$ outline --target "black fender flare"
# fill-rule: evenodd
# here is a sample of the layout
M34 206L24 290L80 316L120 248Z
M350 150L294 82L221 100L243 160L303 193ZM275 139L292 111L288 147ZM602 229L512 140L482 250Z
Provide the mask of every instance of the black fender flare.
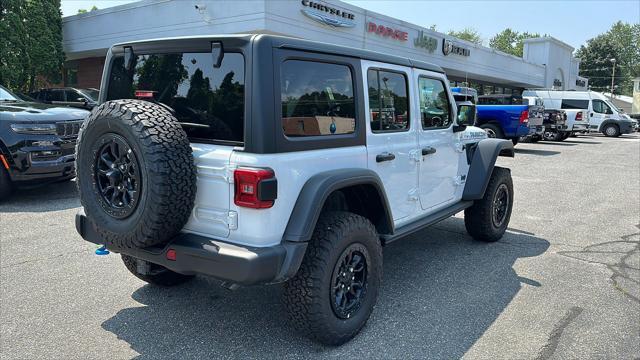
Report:
M393 219L391 211L381 179L374 171L367 169L348 168L328 171L316 174L309 179L302 188L292 212L283 236L283 241L302 242L310 240L325 202L331 193L337 190L356 185L370 185L376 190L381 201L384 214L384 219L387 223L390 233L393 233Z
M498 156L503 156L514 157L514 148L513 143L509 140L491 138L481 140L475 145L465 186L461 200L477 200L483 197L489 181Z

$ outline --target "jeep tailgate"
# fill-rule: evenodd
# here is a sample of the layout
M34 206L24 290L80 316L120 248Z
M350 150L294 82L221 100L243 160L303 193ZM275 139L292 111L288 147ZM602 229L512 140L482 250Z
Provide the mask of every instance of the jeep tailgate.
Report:
M197 190L195 202L191 217L183 230L206 236L228 237L231 228L237 225L237 217L234 216L235 212L230 213L229 209L231 200L233 173L229 168L230 157L233 151L233 146L192 143L193 156L197 169Z

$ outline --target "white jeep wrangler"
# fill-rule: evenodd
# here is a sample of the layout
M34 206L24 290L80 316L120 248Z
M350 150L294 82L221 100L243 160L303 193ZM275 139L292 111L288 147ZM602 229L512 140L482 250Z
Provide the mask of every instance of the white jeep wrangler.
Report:
M120 254L127 268L137 277L152 284L167 286L183 283L197 274L213 276L232 286L284 282L284 302L293 324L318 342L340 345L355 336L369 318L376 302L382 279L383 246L464 210L468 234L481 241L497 241L508 227L513 201L513 188L509 169L494 167L497 155L514 156L512 141L486 138L484 131L464 124L473 121L475 111L470 104L455 105L443 69L427 63L355 49L271 35L234 35L164 39L114 45L107 55L99 103L82 127L77 145L77 180L83 209L76 217L76 228L83 238Z

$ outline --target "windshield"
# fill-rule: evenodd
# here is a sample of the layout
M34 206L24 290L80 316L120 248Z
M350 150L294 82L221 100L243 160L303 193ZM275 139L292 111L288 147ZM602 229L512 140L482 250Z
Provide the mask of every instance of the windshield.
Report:
M220 68L214 68L211 53L178 53L137 55L131 70L124 67L124 58L120 56L114 58L110 72L106 100L133 98L165 104L173 109L176 117L189 137L193 141L242 143L244 139L244 56L240 53L225 53Z
M611 108L617 112L619 113L624 112L620 109L616 107L618 106L616 106L611 102L607 100L603 101Z
M97 102L99 97L99 91L95 89L79 89L80 92L87 97L93 101Z
M0 86L0 101L19 101L19 98L9 91L3 87Z

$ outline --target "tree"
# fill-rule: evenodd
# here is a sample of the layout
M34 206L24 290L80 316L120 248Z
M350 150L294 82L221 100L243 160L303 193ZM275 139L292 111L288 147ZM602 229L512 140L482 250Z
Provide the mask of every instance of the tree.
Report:
M489 46L494 49L516 56L521 57L523 56L523 48L524 40L530 38L537 38L541 37L539 33L530 33L526 32L520 33L509 28L508 28L492 37L489 41Z
M449 30L447 33L448 35L456 37L460 39L468 41L478 45L482 45L483 40L477 30L470 28L465 28L460 31Z
M78 9L77 14L82 14L92 11L98 10L98 9L94 4L89 10L83 9Z
M11 89L26 92L33 91L35 87L48 82L61 82L62 68L64 61L64 55L62 47L62 22L60 8L60 0L1 0L0 5L0 82Z
M615 85L614 94L632 95L632 79L640 75L640 24L630 24L619 21L612 26L610 30L589 40L577 50L576 55L581 61L580 75L588 78L590 87L596 91L610 91L613 66L615 66ZM610 59L616 59L615 64Z

